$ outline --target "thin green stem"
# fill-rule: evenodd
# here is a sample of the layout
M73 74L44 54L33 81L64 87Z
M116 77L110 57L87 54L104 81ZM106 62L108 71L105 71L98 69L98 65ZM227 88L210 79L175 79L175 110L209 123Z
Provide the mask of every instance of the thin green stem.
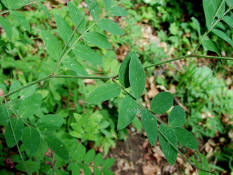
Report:
M21 151L17 142L16 136L14 130L11 119L8 109L6 107L7 112L8 120L9 118L9 123L13 137L18 151L21 159L23 163L23 165L25 169L27 174L29 175L30 174L28 170L28 167L26 165L23 157ZM5 98L5 103L7 106L8 103L6 99Z
M149 68L158 66L172 62L179 60L181 60L189 58L200 58L213 59L228 60L233 61L233 58L231 57L223 57L213 56L197 55L185 55L187 56L176 57L178 58L173 58L157 63L149 65L144 67L144 69L148 69Z
M104 79L102 80L106 79L110 79L116 77L114 76L80 76L66 75L56 75L51 78L72 78L76 79L74 78L79 79Z

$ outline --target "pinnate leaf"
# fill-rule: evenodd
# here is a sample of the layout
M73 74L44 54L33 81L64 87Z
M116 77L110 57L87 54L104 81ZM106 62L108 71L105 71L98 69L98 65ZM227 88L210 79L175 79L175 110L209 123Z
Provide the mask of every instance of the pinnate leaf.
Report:
M36 129L31 127L25 127L22 134L22 142L27 152L31 153L35 153L39 147L40 145L40 135Z
M177 156L177 140L174 129L170 128L166 125L165 124L161 124L159 127L159 139L161 148L166 158L169 163L169 164L173 165L175 163Z
M175 106L172 110L169 115L168 122L170 126L175 127L179 127L183 126L185 122L186 114L183 108L177 105L178 106Z
M69 158L69 154L66 147L63 142L60 141L57 137L53 136L48 136L47 135L46 140L50 149L54 151L54 153L58 155L60 157L65 160L68 160Z
M157 140L157 121L155 117L155 116L152 115L147 109L143 109L141 113L141 118L143 127L145 131L149 141L153 147Z
M114 84L105 84L97 88L89 94L87 98L87 102L91 104L97 104L107 100L111 100L109 99L116 97L120 94L121 89L116 85Z
M116 23L113 21L109 19L103 18L105 19L100 20L97 25L103 30L104 30L111 33L115 35L123 35L124 33L124 32L120 26Z
M137 53L132 53L130 61L129 70L129 77L130 85L132 89L134 95L137 99L140 98L145 88L146 77L145 74L143 66L140 61L136 54Z
M5 133L5 137L7 145L7 146L11 148L12 147L16 145L20 139L22 135L22 132L24 128L24 124L21 119L16 118L12 118L10 123L10 121L9 120L7 127L6 125Z
M120 129L118 130L123 129L129 125L135 117L137 113L137 105L135 101L136 100L133 100L130 96L126 96L122 101L120 107L120 109L118 119L118 123L117 128Z
M180 127L176 127L178 128L175 128L175 131L178 142L184 146L189 147L187 148L196 149L197 151L198 147L198 143L195 138L192 134L193 133L191 133L185 129Z
M162 114L169 110L172 106L173 104L173 95L171 93L167 92L162 92L158 94L152 99L150 107L153 112L157 114Z
M101 48L108 49L112 49L112 47L110 43L108 41L106 37L105 35L104 37L104 35L97 32L88 32L88 33L84 35L84 39L92 44L93 44Z

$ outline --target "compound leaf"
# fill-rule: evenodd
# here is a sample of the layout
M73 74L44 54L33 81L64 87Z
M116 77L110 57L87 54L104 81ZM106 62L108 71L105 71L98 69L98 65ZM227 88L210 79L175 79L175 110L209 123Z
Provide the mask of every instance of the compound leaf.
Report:
M89 94L87 98L87 102L91 104L97 104L110 99L118 96L119 95L121 90L117 85L113 84L105 84L97 88Z
M101 34L97 32L88 32L88 33L84 35L84 39L92 44L96 45L98 47L106 49L112 49L112 47L110 43L108 41L105 35Z
M176 135L178 142L184 146L189 147L187 148L196 149L197 151L198 147L198 143L195 138L192 134L192 133L183 128L179 127L176 127L175 130Z
M130 85L132 89L134 95L137 99L140 98L145 88L146 77L145 74L143 66L137 56L136 53L132 53L131 56L129 67L129 77Z
M135 101L136 100L133 100L130 96L126 96L122 101L120 107L119 115L118 118L118 122L117 126L118 130L123 129L129 125L135 117L137 113L137 105Z
M22 134L22 142L27 152L28 151L30 153L35 153L39 147L40 145L40 135L36 129L31 127L25 127Z
M173 165L175 163L177 156L177 140L174 129L170 128L164 124L161 124L159 127L159 139L161 148L166 158L169 163L169 164Z
M162 114L169 110L172 106L173 104L173 95L171 93L167 92L162 92L158 94L152 99L150 107L153 112L157 114Z
M186 114L183 108L177 105L178 106L175 106L172 110L169 115L168 122L170 126L175 127L179 127L183 126L185 122Z
M143 109L141 113L141 118L143 127L145 131L149 141L153 147L157 140L157 121L155 117L146 109Z
M124 33L124 32L120 26L116 23L113 21L109 19L103 18L105 19L100 20L97 24L101 29L111 33L115 35L123 35Z

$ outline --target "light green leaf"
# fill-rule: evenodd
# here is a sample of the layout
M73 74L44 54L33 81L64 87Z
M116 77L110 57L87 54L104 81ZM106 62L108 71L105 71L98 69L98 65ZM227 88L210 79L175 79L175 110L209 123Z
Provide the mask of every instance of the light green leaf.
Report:
M167 92L162 92L158 94L152 99L150 107L153 112L157 114L162 114L169 110L172 106L173 104L173 95L171 93Z
M112 0L104 0L104 5L106 10L109 10L112 6L113 3Z
M220 53L217 47L216 48L216 44L211 40L208 39L204 40L202 44L204 48L204 49L217 53L220 57Z
M144 130L145 130L146 134L151 145L154 146L157 140L157 121L155 117L155 116L152 115L147 109L143 109L141 113L141 118Z
M41 130L55 130L61 127L64 122L63 116L62 118L60 115L54 114L47 114L49 115L45 115L39 119L38 125Z
M232 28L233 28L233 14L230 15L232 16L225 16L223 17L223 21Z
M56 23L59 36L63 39L65 43L68 43L72 35L73 31L69 24L60 16L55 14L54 17Z
M40 145L40 135L36 129L31 127L25 127L22 134L22 142L27 152L31 153L31 154L36 152Z
M73 175L80 175L80 168L81 170L80 164L79 166L76 162L72 163L73 162L69 163L68 167L68 171L69 169L71 171Z
M112 165L113 167L114 161L114 159L113 158L109 158L105 160L104 161L102 167L104 169L109 169Z
M194 24L195 28L197 31L199 36L201 36L201 29L199 21L194 17L191 18Z
M102 58L99 53L98 53L87 46L81 44L77 44L73 50L73 51L77 57L83 60L84 61L86 61L94 66L97 65L101 65L102 63Z
M226 0L226 2L229 7L233 7L233 0Z
M111 100L109 99L116 97L120 94L121 89L116 85L114 84L105 84L97 88L89 94L87 98L87 102L91 104L97 104L107 100Z
M126 88L130 87L129 76L129 66L132 53L132 52L128 54L125 58L121 64L119 71L119 80L123 87L124 86Z
M5 137L7 145L7 146L11 148L17 144L20 139L22 135L22 132L24 128L24 124L21 119L15 118L11 118L11 123L9 120L7 127L6 125L5 133Z
M86 152L86 148L81 144L79 142L76 146L75 144L75 148L74 151L75 149L75 154L72 153L74 153L72 150L71 158L72 156L72 160L74 160L79 163L80 163L84 160Z
M0 126L6 126L9 120L9 117L6 105L4 104L0 104Z
M178 142L184 146L189 147L187 148L196 149L197 151L198 147L198 143L195 138L192 134L193 133L191 133L185 129L180 127L174 128L175 130L175 131Z
M97 20L98 19L101 12L101 11L98 5L97 0L86 0L87 5L90 12L90 13L95 20Z
M118 119L118 124L117 126L118 130L123 129L129 125L135 117L137 113L137 105L135 101L136 100L133 100L130 96L126 96L122 101L120 107Z
M116 23L113 21L109 19L103 18L105 19L100 20L97 24L101 29L111 33L115 35L123 35L124 33L124 32L120 26Z
M22 161L18 164L17 164L15 168L18 170L32 174L39 171L40 167L40 161L25 160L27 161Z
M87 165L82 165L82 169L83 169L85 175L92 175L92 173L90 169Z
M176 161L177 155L177 151L176 149L178 148L177 144L177 140L174 129L168 127L164 124L161 124L159 127L159 139L161 148L166 158L169 163L169 164L173 165ZM175 150L174 148L175 146Z
M89 164L94 161L95 156L95 152L92 148L91 150L89 150L85 156L84 161L84 163Z
M112 47L110 43L108 41L106 37L105 35L104 37L104 35L97 32L88 32L88 33L84 35L84 39L92 44L93 44L101 48L108 49L112 49Z
M78 26L77 29L80 33L83 33L85 31L86 27L86 21L84 15L74 4L75 3L69 2L68 1L68 6L69 12L72 18L72 20L76 27L77 26Z
M127 12L122 8L118 6L114 6L116 7L112 7L110 10L110 13L115 16L127 16Z
M60 157L65 160L68 160L69 158L69 154L66 147L57 137L53 136L47 136L46 138L46 142L47 142L50 149L54 151L54 153L58 155Z
M19 24L20 25L28 31L30 31L30 24L28 20L26 18L24 14L25 13L21 13L16 11L12 11L11 14L17 21Z
M20 88L21 88L21 83L17 80L13 80L12 79L11 84L9 91L10 93ZM12 100L18 97L19 95L19 93L16 93L10 96L11 101Z
M48 10L45 6L46 5L44 5L41 3L39 3L40 8L41 8L47 17L47 18L51 19L51 16Z
M41 34L43 40L47 49L47 51L50 57L51 57L56 61L61 56L62 46L59 40L54 36L48 32L46 31L42 31Z
M169 115L168 122L170 126L175 127L180 127L184 125L186 117L186 114L183 108L177 105L178 106L175 106L172 110Z
M72 58L67 58L65 59L64 59L63 63L62 63L65 70L70 70L75 72L77 76L87 76L88 74L84 67L76 60Z
M102 175L100 171L99 172L98 168L94 167L93 171L94 169L94 175Z
M16 9L20 8L24 6L31 1L27 0L1 0L2 3L9 9Z
M203 6L206 20L206 24L208 28L209 29L214 20L214 17L222 1L223 0L203 0ZM221 9L218 14L222 13L222 12L225 8L223 10ZM224 6L223 4L222 8Z
M143 66L140 61L136 53L132 53L129 68L129 77L130 85L132 89L134 95L137 99L140 98L145 88L146 77L145 74Z
M214 29L213 28L212 32L222 39L229 43L233 48L233 40L224 32L220 30Z
M0 25L4 30L6 33L9 39L13 38L12 37L12 29L11 24L8 22L9 21L1 16L0 17Z
M103 155L102 157L101 153L98 153L96 157L95 158L94 165L97 166L101 165L103 161Z

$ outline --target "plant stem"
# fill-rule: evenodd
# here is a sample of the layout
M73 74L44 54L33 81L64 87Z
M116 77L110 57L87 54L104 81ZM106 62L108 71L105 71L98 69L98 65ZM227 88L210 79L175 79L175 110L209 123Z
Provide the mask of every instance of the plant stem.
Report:
M74 78L79 79L110 79L116 77L114 76L80 76L66 75L56 75L50 78L73 78L76 79Z
M213 56L197 55L185 55L187 56L183 56L175 58L171 58L167 60L157 63L149 65L144 67L144 69L146 69L157 66L172 62L174 61L181 60L189 58L201 58L212 59L229 60L233 61L233 57L223 57Z

